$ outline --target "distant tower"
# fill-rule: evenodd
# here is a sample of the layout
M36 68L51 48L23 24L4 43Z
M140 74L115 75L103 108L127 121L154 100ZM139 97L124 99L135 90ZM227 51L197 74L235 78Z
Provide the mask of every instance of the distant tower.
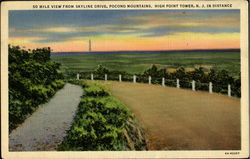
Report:
M89 40L89 52L93 51L91 49L91 40Z

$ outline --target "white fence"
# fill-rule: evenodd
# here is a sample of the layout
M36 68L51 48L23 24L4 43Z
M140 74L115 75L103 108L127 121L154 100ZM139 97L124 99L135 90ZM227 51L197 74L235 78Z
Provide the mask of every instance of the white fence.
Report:
M208 87L208 91L209 93L213 93L213 83L211 82L209 82ZM191 83L192 86L192 90L195 91L196 91L196 81L194 80L193 79ZM227 92L229 93L227 93L230 98L231 96L231 86L232 85L228 84L228 88ZM179 79L176 79L176 88L181 88L180 81ZM174 81L172 80L168 80L164 78L162 78L162 86L165 86L166 81ZM133 83L137 83L137 78L139 78L135 75L133 75L132 80L133 78ZM148 84L152 84L152 79L150 75L148 78ZM104 80L106 81L108 80L108 76L106 73L104 76ZM119 78L119 82L122 82L122 76L120 73ZM78 80L80 79L80 75L78 74L77 73L76 79ZM89 79L94 80L94 75L92 72L91 77L91 78ZM201 83L204 84L208 84L206 83Z

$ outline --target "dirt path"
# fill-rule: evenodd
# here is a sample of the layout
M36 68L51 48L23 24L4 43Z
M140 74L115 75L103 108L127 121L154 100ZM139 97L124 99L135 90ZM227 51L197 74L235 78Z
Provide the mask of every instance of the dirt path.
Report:
M27 119L26 119L24 123L16 129L12 131L12 132L9 136L9 151L29 151L44 150L46 151L55 150L56 146L61 142L66 134L66 130L70 128L70 125L73 119L74 114L80 101L80 97L82 94L82 87L70 84L66 84L63 89L58 91L54 97L47 103L43 105Z
M122 82L100 82L102 83L106 83L110 89L113 95L120 99L122 101L129 107L146 130L148 134L149 148L152 150L222 150L240 149L240 99L218 94L211 94L204 92L180 89L168 87L164 87L157 85L137 84Z

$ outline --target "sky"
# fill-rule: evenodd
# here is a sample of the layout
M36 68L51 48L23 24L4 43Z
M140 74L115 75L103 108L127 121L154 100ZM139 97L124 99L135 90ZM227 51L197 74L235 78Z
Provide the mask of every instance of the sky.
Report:
M30 49L34 49L40 47L51 47L53 52L84 52L89 50L89 40L91 39L93 51L99 51L154 50L181 50L204 49L217 49L240 48L240 10L39 10L16 10L9 12L9 44L16 45Z

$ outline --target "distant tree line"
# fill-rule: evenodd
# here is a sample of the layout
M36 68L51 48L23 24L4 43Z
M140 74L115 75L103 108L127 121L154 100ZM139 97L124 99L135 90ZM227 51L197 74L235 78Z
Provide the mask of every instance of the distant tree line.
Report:
M226 94L228 90L228 84L232 85L231 86L233 96L240 97L241 95L241 79L239 73L239 78L234 78L230 76L228 71L224 70L216 71L212 69L208 72L204 71L205 69L201 67L196 68L192 71L185 71L184 67L180 67L174 72L169 72L164 69L159 69L154 65L150 68L144 71L143 73L131 74L124 71L112 71L102 65L98 65L98 67L92 72L94 75L94 79L99 80L103 80L106 73L108 76L108 80L119 80L119 76L121 73L123 81L133 81L133 75L137 75L137 82L148 83L148 77L151 76L152 80L151 79L152 84L162 84L162 78L165 77L165 85L170 86L176 87L176 79L179 79L181 88L193 88L191 83L193 79L196 83L196 90L202 90L207 91L209 88L209 82L213 82L213 92L221 93ZM80 78L85 79L91 79L91 72L80 72ZM76 73L73 72L67 75L70 78L76 78Z
M50 61L50 48L40 48L32 50L26 50L22 49L18 46L10 46L10 44L8 48L9 56L8 74L9 80L9 131L13 130L17 125L23 122L26 117L34 111L39 105L49 100L48 99L54 95L56 91L64 86L64 80L63 82L64 75L60 72L59 68L60 64Z

